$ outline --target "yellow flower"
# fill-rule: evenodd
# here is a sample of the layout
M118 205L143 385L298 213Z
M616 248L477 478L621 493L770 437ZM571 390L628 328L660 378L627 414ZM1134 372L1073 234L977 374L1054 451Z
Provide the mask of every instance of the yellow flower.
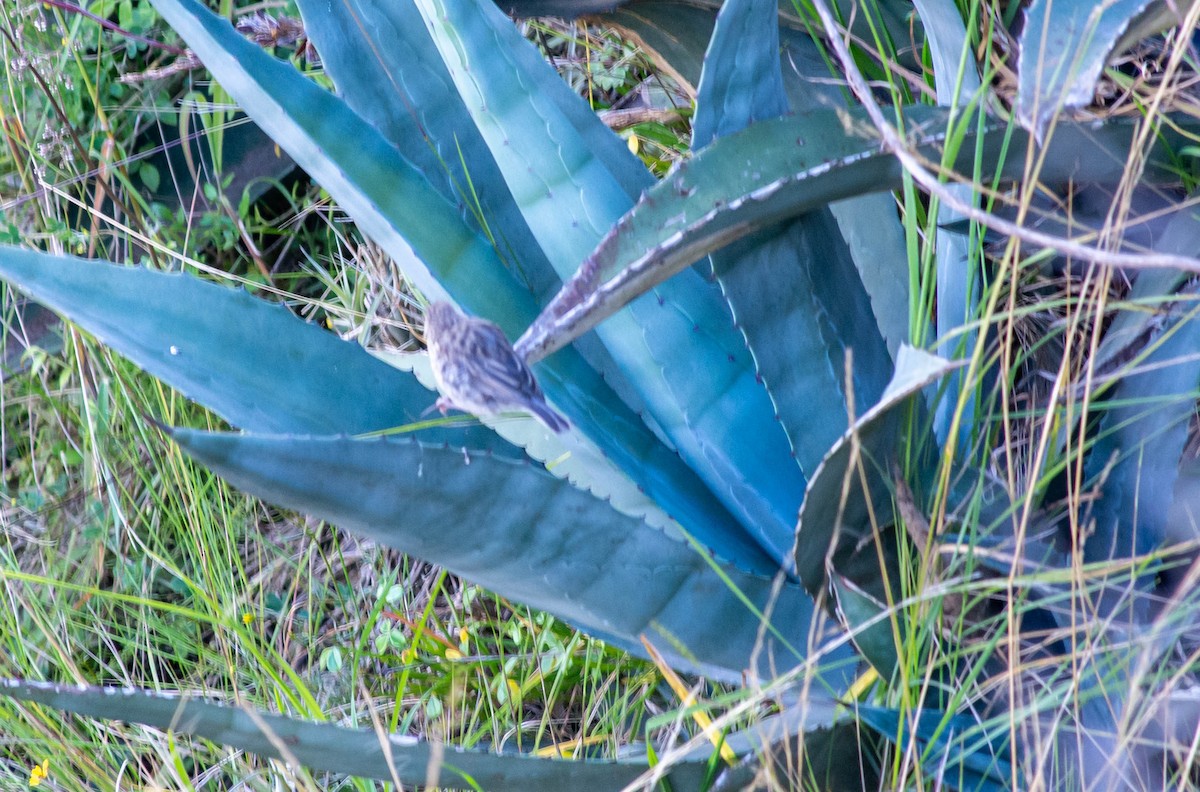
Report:
M30 787L35 787L40 785L42 781L48 778L49 762L45 759L41 764L33 767L28 782Z
M247 612L242 615L242 620L244 625L249 626L253 622L255 617L253 613Z

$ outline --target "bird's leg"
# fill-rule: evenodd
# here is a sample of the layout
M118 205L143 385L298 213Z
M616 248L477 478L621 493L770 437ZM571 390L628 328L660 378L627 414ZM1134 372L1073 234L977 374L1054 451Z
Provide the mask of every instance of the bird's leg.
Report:
M440 396L437 401L422 411L419 417L424 418L436 410L445 416L450 409L456 409L451 401L446 396Z

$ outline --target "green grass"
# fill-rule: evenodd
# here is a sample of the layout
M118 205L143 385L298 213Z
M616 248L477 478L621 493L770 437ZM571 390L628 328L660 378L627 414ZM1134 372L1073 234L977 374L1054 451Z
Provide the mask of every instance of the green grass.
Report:
M694 736L690 716L652 665L627 657L539 613L332 527L248 499L182 456L146 418L175 425L217 427L220 422L70 327L38 337L0 390L0 443L4 451L4 488L0 506L0 676L195 692L294 716L421 735L453 743L575 756L612 756L633 743L665 744ZM420 343L419 309L393 265L347 223L321 190L297 174L262 173L263 192L230 191L237 167L218 156L239 122L201 72L122 85L117 74L161 67L175 56L114 35L59 7L5 5L0 11L0 50L7 76L0 102L0 237L42 248L192 270L245 286L367 346L409 349ZM977 490L958 514L945 511L950 482L989 475L1010 484L1018 514L1043 504L1051 474L1078 466L1082 429L1100 409L1071 396L1052 412L1020 398L1022 386L1042 370L1076 382L1122 287L1099 278L1082 283L1038 277L1037 260L994 250L974 329L984 340L969 350L958 420L969 455L946 465L925 499L931 537L974 536L983 506ZM896 634L899 670L867 691L864 700L909 711L927 701L950 669L960 681L945 701L951 710L1001 690L1011 711L985 722L989 731L1019 733L1033 714L1084 706L1072 676L1048 672L1056 661L1037 645L1064 632L1019 633L1037 587L1062 586L1063 603L1083 627L1073 639L1078 669L1109 650L1115 639L1080 604L1101 579L1128 579L1131 569L1097 566L1054 571L990 570L970 552L944 554L905 545L915 561L888 608L906 628ZM0 789L25 788L36 766L49 761L48 789L134 789L376 789L382 785L350 778L317 777L199 740L180 741L161 731L70 716L0 697ZM539 22L528 29L598 111L614 106L635 87L658 79L645 58L608 32ZM936 214L911 183L897 197L909 244L913 339L934 343L932 269ZM687 148L686 108L680 124L653 121L625 130L649 168L663 173ZM1196 657L1173 664L1149 664L1132 674L1146 709L1189 684ZM768 696L700 687L701 706L739 723L772 711ZM203 158L176 172L163 166L155 133L159 125L196 134ZM883 769L883 787L937 788L912 751L894 751ZM151 39L170 38L145 2L112 2L104 9L125 29ZM912 81L873 63L871 75L908 98ZM25 332L7 304L6 349ZM776 788L803 787L792 757ZM1075 518L1090 492L1078 481L1068 512ZM1191 624L1200 606L1185 598L1175 618ZM893 56L896 43L870 27L876 45ZM164 184L179 189L178 201L151 199ZM1071 440L1060 453L1046 439L1059 430ZM977 374L998 359L997 384ZM1032 765L1061 761L1050 751ZM984 255L978 232L969 253ZM1176 746L1186 767L1195 753ZM1045 357L1059 341L1068 354Z
M55 335L34 338L21 370L6 377L0 401L0 439L5 453L0 538L0 676L190 692L301 717L422 735L461 745L600 756L648 736L647 715L674 706L652 665L626 657L554 620L447 575L444 571L321 524L252 500L184 457L146 418L176 425L219 428L220 421L68 326ZM0 106L5 145L0 151L0 224L9 242L171 268L182 265L287 301L299 314L371 345L412 348L420 334L416 306L392 265L348 225L321 190L294 173L253 199L226 189L234 172L220 165L221 141L236 122L200 72L121 85L118 74L162 67L175 56L103 31L92 21L63 9L5 5L0 14L0 49L7 74ZM0 704L0 789L25 788L41 762L50 762L42 789L135 789L375 789L380 785L355 779L316 777L208 743L119 723L106 724L4 699ZM109 3L112 18L132 33L177 45L145 2ZM160 125L197 135L199 157L176 172L166 169L155 134ZM619 81L605 83L609 97L645 74L626 67ZM23 330L9 304L6 340L10 349ZM175 188L181 200L152 200L166 188ZM68 75L52 83L41 77L53 71Z

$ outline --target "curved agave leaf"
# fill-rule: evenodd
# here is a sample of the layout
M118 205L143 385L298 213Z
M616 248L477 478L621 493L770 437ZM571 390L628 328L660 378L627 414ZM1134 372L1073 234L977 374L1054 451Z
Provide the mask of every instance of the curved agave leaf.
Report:
M327 73L331 76L348 107L379 130L402 155L427 177L432 187L458 208L471 228L493 240L501 258L520 285L532 293L537 304L545 304L562 283L537 244L440 57L414 3L343 0L336 4L319 0L300 0L299 6ZM577 340L576 348L633 413L644 415L645 406L594 334ZM533 433L517 442L527 449L542 433Z
M1085 471L1095 480L1116 460L1104 477L1100 498L1093 511L1097 526L1085 546L1085 559L1091 561L1124 558L1157 549L1181 538L1177 532L1178 522L1172 518L1175 489L1189 421L1200 382L1200 363L1194 354L1200 339L1200 321L1195 321L1196 289L1187 289L1180 295L1173 294L1186 275L1174 270L1140 272L1128 299L1131 308L1117 314L1098 351L1095 364L1099 381L1118 380L1111 394L1112 405L1101 420L1099 439L1091 451ZM1169 223L1154 249L1167 252L1194 251L1197 220L1192 210L1181 210ZM1149 349L1149 354L1137 355L1132 349Z
M1187 273L1170 269L1136 272L1132 288L1108 328L1094 357L1092 365L1098 376L1108 375L1117 366L1129 358L1131 351L1140 346L1144 347L1148 335L1161 320L1160 311L1169 307L1178 288L1187 278ZM1200 194L1192 194L1183 205L1168 213L1169 219L1157 239L1152 229L1147 229L1145 243L1155 251L1170 253L1186 253L1195 249L1195 240L1200 233L1200 213L1192 203ZM1161 216L1165 207L1158 207L1154 212L1155 216ZM1126 232L1123 236L1128 237L1132 232Z
M914 742L929 776L955 789L975 792L1002 792L1022 786L1009 757L1009 725L1007 717L1000 719L988 730L973 717L965 714L953 714L932 710L921 710L912 715L906 715L894 709L860 706L857 713L862 722L907 751Z
M889 611L886 605L845 577L834 573L830 578L835 597L837 613L859 651L885 681L891 678L899 664L897 631L904 628Z
M456 207L473 230L494 238L501 256L527 285L539 303L547 301L561 282L532 237L484 140L475 127L427 32L417 7L411 2L378 2L374 0L298 0L307 31L321 55L321 61L348 107L378 130L429 182L431 187Z
M426 0L419 4L438 48L536 237L560 274L568 275L651 180L643 167L579 100L502 14L483 0ZM601 339L638 390L651 415L690 466L745 528L745 533L781 565L790 562L791 526L803 480L773 474L791 461L789 449L726 308L713 287L694 271L661 288L655 297L634 305L598 330Z
M244 292L181 274L170 274L14 248L0 248L0 276L42 303L62 313L138 365L240 427L261 432L362 433L410 425L432 404L436 396L414 380L375 359L363 349L299 318L280 305L272 304ZM521 452L487 430L427 428L418 433L427 442L480 445L498 454L520 459Z
M757 655L757 673L801 663L810 630L826 628L827 621L801 587L785 583L776 594L769 579L710 562L683 541L627 516L529 464L405 440L217 434L175 428L171 436L189 454L247 492L330 521L343 528L436 563L501 594L549 612L610 643L640 656L645 654L639 638L644 635L673 666L736 682ZM843 646L830 651L828 661L844 660L850 653ZM770 605L772 616L762 635L759 615ZM850 672L845 667L828 672L832 681Z
M872 530L872 525L886 525L890 507L890 468L896 448L902 418L922 389L948 373L955 364L911 347L902 347L897 362L895 375L878 403L862 416L830 450L809 482L797 528L797 570L810 592L824 588L827 558L832 559L836 568L839 548L851 547Z
M907 259L906 244L893 197L887 194L860 196L829 205L868 295L877 325L892 356L909 337L909 282L907 270L897 264ZM675 0L635 0L601 18L622 30L655 58L656 63L694 93L700 79L705 50L715 24L716 14L709 8ZM845 93L826 79L833 73L831 62L820 53L807 30L781 24L778 58L789 104L793 110L840 107L845 104ZM813 246L836 251L842 244L818 235ZM787 399L774 399L778 411ZM765 277L772 279L782 276L778 270ZM743 325L750 317L744 315L737 320ZM839 378L838 389L845 383Z
M517 348L534 360L550 354L612 314L630 300L682 270L698 257L784 220L846 197L901 187L901 168L879 145L861 110L801 112L790 118L762 122L736 134L718 140L649 191L596 248L555 301L570 299L571 309L561 313L553 302L517 343ZM1119 178L1135 128L1130 122L1111 122L1096 128L1090 125L1061 124L1050 142L1041 178L1051 181L1075 179L1102 181ZM949 165L979 167L983 178L1019 177L1024 167L1020 157L1004 157L1028 144L1028 137L999 121L990 121L964 134ZM925 157L939 161L947 135L943 131L952 111L911 105L903 110L916 148ZM1200 122L1182 118L1158 137L1143 179L1148 183L1177 180L1177 173L1154 157L1179 146L1200 127Z
M854 413L859 415L879 399L893 366L856 269L833 218L823 210L805 216L772 233L768 231L713 254L718 273L790 441L801 470L811 477L827 450L847 429L850 412L846 403L847 379L853 383Z
M399 262L407 277L429 298L451 294L469 310L497 322L511 335L531 321L537 310L530 294L504 268L490 243L469 229L457 211L369 125L338 100L236 33L230 25L192 0L152 0L161 14L203 59L213 73L262 128L270 134L355 217L357 223ZM736 521L705 486L609 388L600 375L572 350L537 368L542 387L555 405L641 488L704 543L744 568L772 573L779 565L741 531Z
M821 229L810 229L811 241L821 260L831 260L848 248L869 297L875 321L892 355L909 338L909 273L897 263L907 260L904 236L892 197L886 194L865 195L832 204L829 208L835 217L845 244ZM630 35L684 86L699 86L706 47L715 25L716 14L710 9L685 2L658 0L635 0L602 18ZM779 26L778 66L771 70L782 72L784 92L793 111L844 106L845 93L826 79L836 72L814 43L807 28L797 29L791 19ZM746 281L782 284L790 280L790 271L775 269L759 278L744 274ZM723 68L711 67L716 79L739 64L739 51L723 50L733 57ZM718 111L711 98L699 102L697 121L706 113ZM744 333L755 313L742 313L737 320ZM790 402L788 397L772 399L781 415ZM838 366L837 390L844 385L844 371ZM781 386L771 386L779 378L766 375L769 392ZM756 364L760 372L767 367L755 349ZM739 265L717 266L728 274ZM749 45L747 39L735 39L737 48ZM745 71L761 71L758 61ZM777 373L784 375L796 368L788 366ZM886 382L888 365L880 374ZM748 298L747 305L757 305L756 299Z
M1174 310L1152 342L1149 353L1121 378L1101 421L1099 437L1090 454L1086 468L1093 480L1104 474L1101 497L1093 509L1095 528L1084 546L1084 559L1091 562L1130 557L1161 547L1168 540L1167 523L1175 480L1200 386L1200 326L1194 288Z
M743 129L756 121L779 117L787 112L788 108L779 57L778 1L774 0L726 0L719 15L703 63L703 71L698 86L697 107L693 124L692 149L699 150L717 138Z
M1179 22L1193 5L1193 0L1170 2L1163 0L1113 0L1100 4L1083 0L1035 0L1027 9L1018 62L1018 99L1016 108L1018 120L1040 138L1058 110L1085 106L1091 101L1098 78L1109 55L1121 40L1127 45L1138 39L1164 30Z
M479 417L480 421L500 436L524 448L526 455L546 465L555 476L566 479L576 486L609 503L622 513L637 517L658 528L673 527L674 521L644 493L631 487L623 473L591 444L571 442L571 435L548 433L533 416L502 415L493 417ZM436 388L428 354L373 351L374 355L395 368L412 373L425 387Z
M936 321L940 355L949 358L959 357L958 350L969 351L975 347L975 331L957 332L978 315L979 260L971 255L971 236L950 231L947 226L957 220L957 214L945 207L939 207L936 237L937 299ZM938 104L945 107L967 107L979 93L980 82L964 24L957 6L950 0L915 0L914 4L922 21L932 60ZM945 444L956 413L963 383L959 372L952 372L947 379L947 392L935 407L934 433L940 443ZM946 185L959 201L975 206L978 201L969 185ZM969 387L962 412L968 416L974 413L974 389ZM959 436L959 451L966 452L973 440L968 431Z
M262 756L300 764L312 770L421 785L433 778L438 787L499 790L564 789L609 792L635 782L651 768L646 759L592 760L551 760L516 754L497 754L426 742L413 737L299 720L294 718L198 700L186 695L171 695L127 688L70 686L14 679L0 679L0 695L94 718L127 721L202 738ZM707 758L677 760L665 773L669 780L686 788L698 788L707 771Z
M713 268L804 474L813 472L825 450L840 436L849 419L843 396L847 374L844 360L848 346L860 356L852 374L860 411L879 398L892 367L852 259L830 214L823 208L779 227L765 230L712 255ZM757 120L780 116L787 111L779 56L777 12L773 0L728 0L717 21L700 84L693 141L696 147L743 129ZM811 365L796 366L797 359Z

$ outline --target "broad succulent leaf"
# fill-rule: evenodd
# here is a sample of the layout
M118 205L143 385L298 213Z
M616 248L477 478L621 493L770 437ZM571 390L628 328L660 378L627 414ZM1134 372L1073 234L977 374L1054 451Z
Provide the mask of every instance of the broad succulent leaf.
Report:
M892 467L905 411L914 406L919 391L951 371L955 364L911 347L902 347L897 361L895 374L879 402L857 420L833 446L812 476L799 517L796 547L796 568L804 584L813 592L825 587L827 558L836 570L840 558L838 548L852 546L873 529L888 523Z
M1200 323L1194 290L1189 290L1168 316L1161 331L1151 337L1148 354L1131 362L1131 371L1120 378L1107 405L1100 423L1098 439L1090 454L1086 470L1093 479L1103 478L1101 497L1094 507L1095 529L1084 545L1084 557L1088 562L1130 557L1162 547L1168 538L1167 523L1175 481L1200 386L1200 362L1195 353L1200 346Z
M786 433L801 470L809 474L846 426L848 412L843 395L846 379L853 376L859 411L876 402L891 372L891 363L871 311L870 304L841 233L825 207L760 232L711 255L712 267ZM705 61L697 104L694 144L699 146L746 128L756 121L783 115L788 108L778 51L777 12L772 0L730 0L722 8ZM846 348L853 348L856 359L852 372L846 372ZM795 366L797 359L811 362L808 366Z
M939 354L948 358L960 357L958 350L971 354L975 345L976 332L956 332L978 315L979 275L980 260L972 254L972 235L955 232L946 227L959 218L947 207L939 206L936 239L936 314ZM957 7L951 0L915 0L914 4L922 21L931 55L938 105L945 107L961 107L970 116L966 109L975 99L980 89L980 82L965 27ZM948 438L962 392L962 373L953 371L947 378L947 391L935 408L934 433L943 445ZM969 185L947 185L946 189L959 200L972 206L978 201ZM974 413L972 388L965 395L962 412L969 416ZM959 448L965 450L973 440L966 431L959 436Z
M495 7L480 0L426 0L418 5L474 121L488 144L535 236L560 274L568 277L601 237L629 208L650 179L643 166L571 91ZM696 272L687 272L597 329L601 339L625 372L655 420L685 460L743 526L745 532L781 565L790 559L791 526L802 481L797 474L790 482L775 473L790 462L790 451L725 306L715 288ZM474 65L487 61L487 70Z
M819 210L773 230L768 230L713 254L718 275L793 448L801 471L811 476L825 453L847 428L850 412L844 395L848 378L854 383L855 413L865 411L880 395L893 366L878 330L866 295L835 222L827 212Z
M504 267L491 243L468 228L455 206L448 202L373 128L332 95L305 79L290 65L274 59L236 33L230 25L192 0L154 0L155 7L206 63L225 89L242 104L246 112L347 208L362 228L394 257L411 282L429 298L451 295L471 312L497 322L512 337L537 314L531 294ZM708 546L746 568L772 573L779 565L751 540L712 493L609 388L600 375L572 349L536 369L549 399L636 484Z
M606 792L632 784L651 769L646 759L564 761L464 749L397 734L382 735L374 729L354 729L209 702L180 694L171 695L134 689L59 685L5 678L0 681L0 695L90 717L138 723L179 734L203 738L265 757L298 762L311 770L377 779L421 786L433 778L439 788L506 790L551 789L592 790ZM691 757L674 762L664 776L687 789L698 788L707 771L707 757ZM286 745L286 756L279 750Z
M242 290L208 283L189 275L160 272L14 248L0 248L0 276L47 306L62 313L135 363L236 425L252 431L327 434L355 434L402 427L415 423L436 397L413 378L378 361L359 346L298 318L283 306L269 303ZM486 430L427 428L418 433L427 443L479 444L497 454L519 459L520 451Z
M348 108L377 129L445 200L453 203L473 230L497 235L496 246L511 268L518 269L537 299L548 299L559 280L534 241L481 135L471 122L463 102L424 27L421 15L413 2L380 3L369 0L344 0L336 4L314 0L301 0L298 5L323 64Z
M1100 4L1086 0L1033 0L1027 11L1019 48L1017 118L1040 138L1059 109L1072 109L1087 105L1092 99L1096 83L1107 59L1122 40L1126 45L1179 23L1192 5L1192 0L1169 2L1165 0L1114 0Z
M562 282L537 244L485 142L435 47L415 3L350 0L336 5L322 0L300 0L298 5L306 21L306 29L321 54L322 64L348 107L377 129L430 183L449 202L455 205L471 228L493 240L500 259L539 305L549 301ZM577 340L576 347L633 412L642 414L645 406L597 339L590 335Z
M699 150L717 138L743 129L756 121L782 116L789 110L779 58L779 42L778 3L774 0L726 0L721 9L704 60L703 71L698 86L697 107L693 123L692 149Z
M1085 560L1093 561L1122 558L1160 548L1171 542L1170 519L1175 483L1200 382L1200 364L1193 355L1200 341L1200 321L1196 321L1196 289L1190 288L1174 293L1186 275L1173 269L1140 272L1129 295L1129 309L1118 313L1096 355L1095 369L1107 402L1093 405L1106 410L1099 424L1098 440L1088 456L1087 474L1095 479L1111 464L1102 484L1102 495L1092 512L1097 524L1085 547ZM1171 218L1159 238L1153 241L1154 249L1170 253L1194 252L1198 220L1191 209L1182 209ZM1104 381L1112 376L1118 379L1110 392Z
M649 191L600 244L516 346L537 360L595 326L635 297L684 269L697 257L780 222L842 198L900 187L903 170L891 155L881 151L874 131L861 110L800 112L789 118L763 122L713 143ZM1120 178L1136 128L1131 122L1115 121L1100 126L1063 124L1049 143L1041 177L1052 182L1074 178L1098 182ZM969 167L984 178L1017 178L1024 172L1023 157L1007 156L1029 144L1028 136L992 119L955 138L957 155L946 164L954 168ZM951 110L910 105L902 110L914 145L925 158L940 159L947 140L946 126ZM1184 144L1200 123L1183 117L1157 137L1142 179L1147 183L1173 183L1179 176L1163 155ZM561 313L555 303L569 300L573 307ZM579 302L574 295L589 295Z
M869 297L879 331L886 341L891 355L909 338L909 281L907 269L897 264L906 260L905 240L892 195L885 194L857 196L830 206ZM687 2L669 2L665 0L635 0L602 17L606 23L615 25L651 53L657 63L694 94L699 83L704 56L717 18L714 10ZM830 61L822 55L807 30L791 26L800 21L788 19L779 28L780 47L777 55L789 104L794 111L844 106L846 93L825 81L833 73ZM815 231L813 246L831 255L843 245ZM709 103L702 102L698 110L708 112ZM743 325L749 316L743 315L738 322Z
M772 578L746 574L724 564L712 564L679 537L645 525L530 464L402 440L220 434L177 429L171 435L186 452L240 488L259 497L331 521L341 527L438 564L503 595L557 615L593 635L633 653L645 655L639 636L647 637L672 665L728 681L738 681L762 639L758 673L802 663L809 631L823 626L827 620L800 586L786 583L775 593ZM832 649L822 663L847 659L845 647ZM770 626L762 627L759 615L771 604ZM845 667L828 672L834 681L849 670Z
M604 126L589 107L564 82L507 18L491 4L478 0L419 0L416 5L469 117L480 133L542 250L560 275L569 274L590 248L653 179L617 136Z
M964 792L1004 792L1022 786L1009 758L1008 720L991 727L991 733L970 715L945 713L933 710L922 710L912 714L905 714L893 709L863 706L856 710L862 722L907 751L915 747L926 770L926 778L936 778L939 783Z
M1092 364L1094 371L1101 376L1110 374L1138 348L1161 320L1161 314L1174 300L1179 287L1188 277L1187 272L1166 268L1137 272L1129 293L1121 303L1095 354ZM1195 240L1200 233L1200 215L1194 206L1186 205L1172 213L1160 237L1147 239L1148 246L1159 252L1184 254L1195 250ZM1197 196L1189 197L1188 205Z
M897 631L901 626L886 605L845 577L835 574L830 577L838 615L858 650L885 681L891 678L899 664Z

